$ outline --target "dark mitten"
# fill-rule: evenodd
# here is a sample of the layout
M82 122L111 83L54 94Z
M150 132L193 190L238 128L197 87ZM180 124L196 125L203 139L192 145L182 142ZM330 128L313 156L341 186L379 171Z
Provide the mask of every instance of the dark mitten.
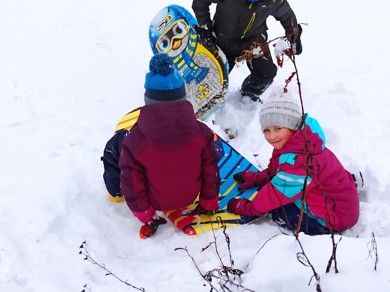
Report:
M199 203L196 208L190 212L189 211L188 215L192 215L192 216L204 214L209 215L213 215L215 214L217 210L207 210L203 208Z
M286 36L292 47L295 55L298 55L302 53L302 49L301 36L303 30L301 25L299 24L298 23L298 27L289 29L290 30L286 30Z
M293 27L295 28L290 28L285 31L285 36L286 34L287 39L291 44L295 43L298 36L299 31L298 27Z
M296 55L300 55L302 53L303 47L302 49L301 35L303 30L301 25L299 23L298 27L298 31L299 30L295 44L295 53Z
M167 222L164 218L157 216L156 216L151 220L149 221L141 227L139 235L143 239L147 238L151 236L155 233L158 228L158 226L162 224L166 224Z
M240 172L234 175L233 178L239 182L243 183L238 187L239 192L250 188L256 186L256 174L258 173L251 171L243 171L245 172Z
M245 180L244 181L244 176L246 171L242 171L244 172L240 172L233 175L234 180L235 180L239 182L244 182Z
M247 199L240 199L232 198L234 199L230 199L227 206L227 210L232 213L240 215L250 215L248 209L248 204L251 202Z
M227 205L227 210L231 213L235 213L236 208L239 200L234 198L232 199L230 199Z
M199 38L200 43L201 43L207 48L215 54L218 54L218 49L216 45L217 41L213 28L211 21L206 24L201 26L195 25L193 27L197 34Z

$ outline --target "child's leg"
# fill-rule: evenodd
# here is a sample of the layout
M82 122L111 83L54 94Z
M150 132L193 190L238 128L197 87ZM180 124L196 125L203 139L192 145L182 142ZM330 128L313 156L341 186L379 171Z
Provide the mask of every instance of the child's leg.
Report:
M289 204L274 210L271 214L272 216L272 220L284 228L294 231L297 229L300 213L301 210L293 203ZM303 216L301 226L299 230L309 235L329 234L330 230L319 223L315 219L311 218L304 213Z

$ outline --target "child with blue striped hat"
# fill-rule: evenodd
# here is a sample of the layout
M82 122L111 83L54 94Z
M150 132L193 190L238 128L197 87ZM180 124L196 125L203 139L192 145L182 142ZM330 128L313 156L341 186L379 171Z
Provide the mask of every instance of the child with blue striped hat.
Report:
M146 105L168 102L177 102L186 100L186 91L184 79L175 68L173 63L168 55L159 53L153 56L149 64L150 72L146 74L145 81L145 89L144 100Z
M218 210L218 200L220 181L218 164L219 158L216 151L213 132L204 124L197 120L191 103L186 100L186 92L185 83L181 75L177 72L171 59L168 55L160 53L153 56L149 65L150 72L145 75L145 92L144 96L145 106L141 108L137 122L121 143L122 148L119 160L120 174L120 186L126 202L133 215L143 224L139 234L141 238L147 238L155 233L159 225L165 223L165 219L159 217L155 211L166 211L186 207L194 202L199 195L199 206L192 212L211 214Z

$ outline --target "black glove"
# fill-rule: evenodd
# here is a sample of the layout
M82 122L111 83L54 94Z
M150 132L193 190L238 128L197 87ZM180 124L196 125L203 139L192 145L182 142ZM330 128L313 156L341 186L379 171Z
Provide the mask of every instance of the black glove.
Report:
M167 222L164 218L155 215L155 217L151 220L149 221L141 227L139 235L143 239L147 238L153 235L156 231L159 225L168 223Z
M301 36L303 30L301 25L299 24L298 23L298 27L287 30L286 31L286 36L288 40L291 44L293 51L295 55L298 55L302 53L302 49Z
M294 43L295 49L295 53L296 55L300 55L301 54L303 49L302 46L301 39L301 35L303 30L301 25L299 23L298 28L299 32L298 33L295 44Z
M244 172L240 172L233 175L234 180L235 180L242 183L243 182L245 182L244 176L246 172L247 171L242 171Z
M250 214L250 207L249 207L251 203L252 202L247 199L239 199L234 198L230 199L227 206L227 210L231 213L237 214L238 215L242 215L251 216L254 214Z
M217 40L215 35L211 21L210 21L203 25L202 26L194 25L193 27L197 34L200 42L202 44L212 52L215 54L218 50L217 46L216 45Z
M207 215L213 215L215 214L217 210L207 210L200 206L202 205L198 204L196 208L188 213L188 215L192 215L192 216L204 214Z
M257 178L257 172L255 172L247 170L247 171L240 172L233 175L233 178L237 181L241 183L241 184L238 188L239 191L242 191L258 185L259 185L256 180Z
M237 205L238 205L239 201L238 199L234 198L233 198L229 200L227 206L227 210L231 213L235 213Z

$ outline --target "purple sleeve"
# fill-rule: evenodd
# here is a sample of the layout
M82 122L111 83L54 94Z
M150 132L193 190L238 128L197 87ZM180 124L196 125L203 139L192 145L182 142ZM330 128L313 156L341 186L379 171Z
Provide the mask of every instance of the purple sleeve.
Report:
M132 212L141 222L145 223L152 219L154 214L154 209L149 200L147 196L146 179L144 170L142 166L134 157L130 150L124 141L122 145L122 150L120 156L119 162L119 166L121 170L120 181L121 179L121 189L126 201L128 206Z
M219 159L214 141L214 134L207 128L208 141L202 155L202 172L201 174L202 182L200 194L200 203L203 208L207 210L218 210L218 201L220 182L219 168L218 165Z

